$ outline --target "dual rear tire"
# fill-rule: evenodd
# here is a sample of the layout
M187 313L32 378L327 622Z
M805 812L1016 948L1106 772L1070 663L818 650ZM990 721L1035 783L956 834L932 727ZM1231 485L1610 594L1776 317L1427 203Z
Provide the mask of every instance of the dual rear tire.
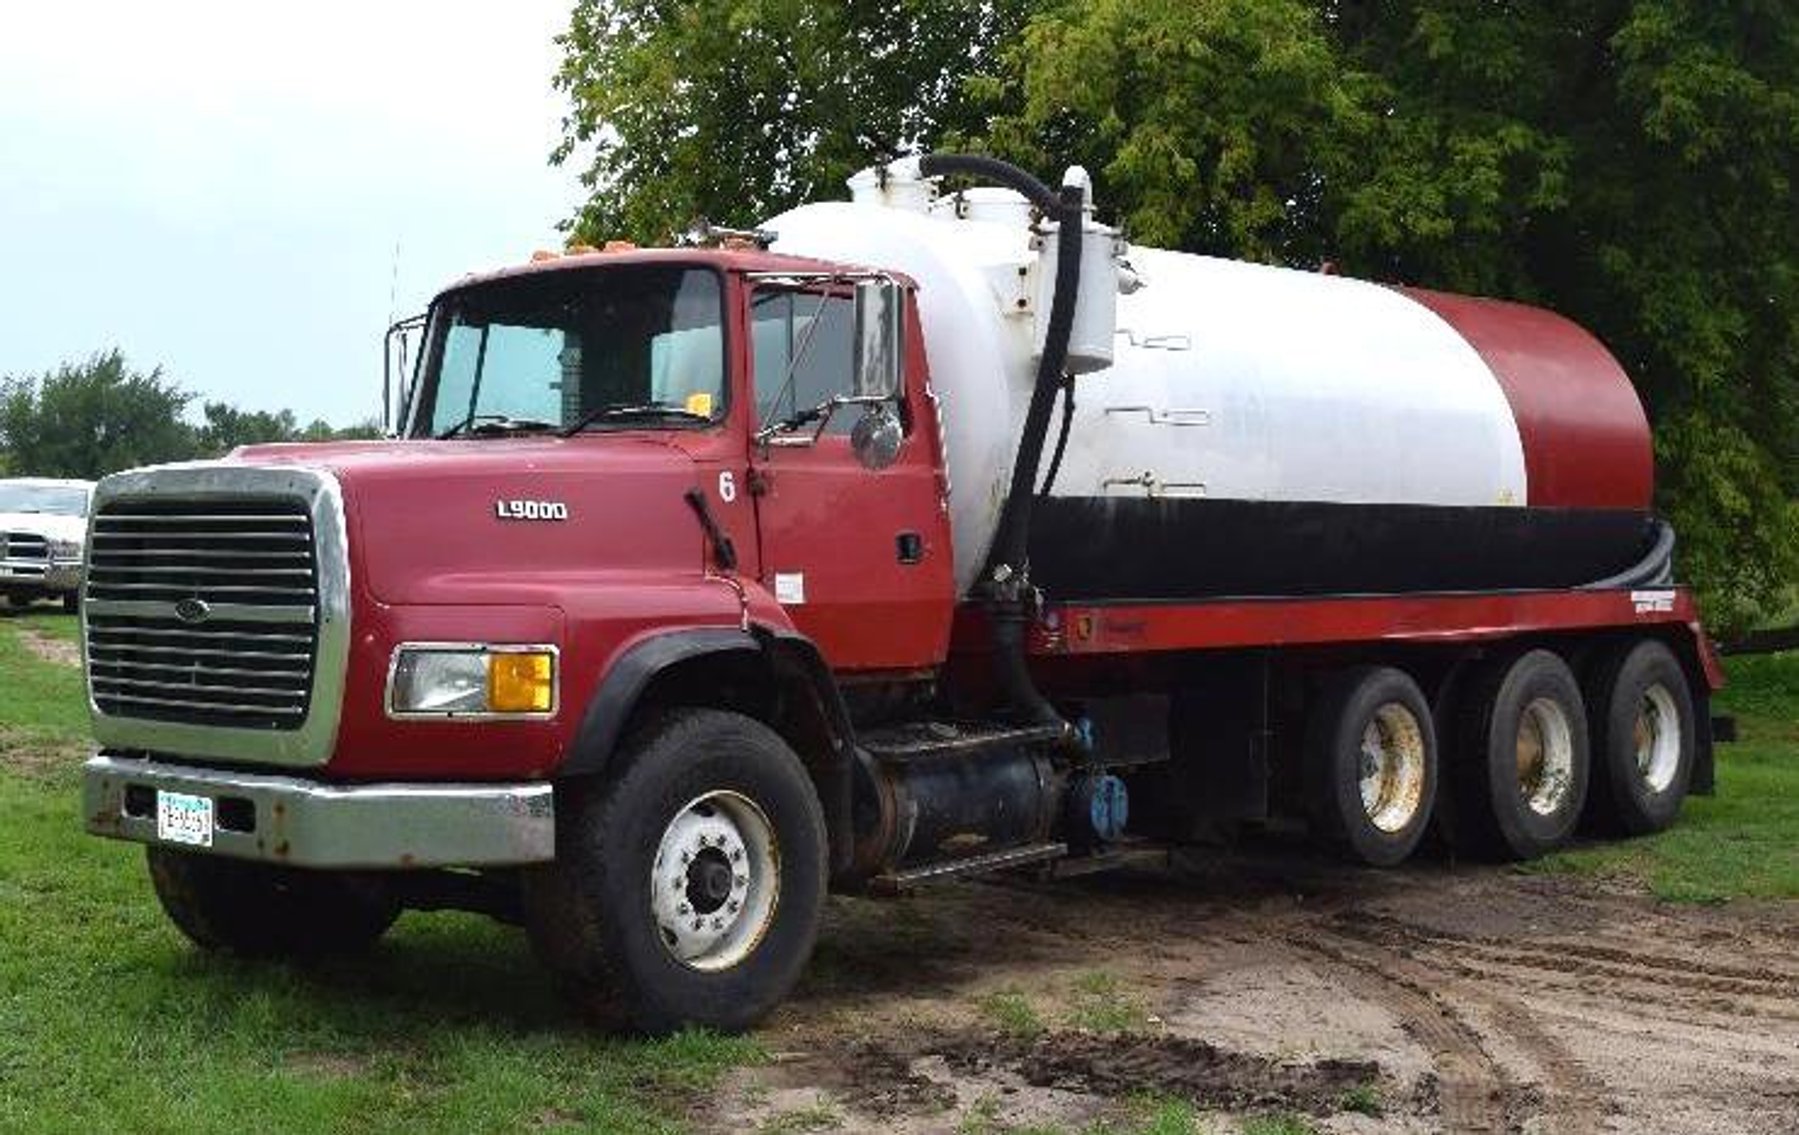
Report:
M1665 644L1644 638L1607 649L1589 664L1584 686L1560 655L1540 648L1489 660L1452 694L1453 710L1445 730L1449 759L1439 761L1435 716L1415 680L1392 667L1358 666L1331 677L1312 706L1307 735L1306 796L1313 831L1347 858L1374 866L1394 866L1415 850L1441 797L1443 830L1456 850L1494 860L1532 859L1567 844L1581 824L1617 834L1636 835L1659 831L1674 821L1688 791L1697 752L1694 702L1683 668Z
M1410 856L1428 829L1437 792L1438 744L1430 707L1418 685L1409 675L1393 667L1369 666L1346 670L1329 679L1315 704L1308 728L1306 766L1310 820L1314 833L1346 858L1373 866L1392 867Z

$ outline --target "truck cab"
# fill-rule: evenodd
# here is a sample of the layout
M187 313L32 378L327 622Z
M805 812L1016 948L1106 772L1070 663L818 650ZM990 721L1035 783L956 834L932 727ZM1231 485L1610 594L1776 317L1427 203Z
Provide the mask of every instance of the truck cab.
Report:
M709 803L682 813L778 875L777 846L807 870L783 900L808 923L829 878L854 871L846 690L872 701L923 697L948 651L955 601L943 466L926 354L909 281L880 271L771 255L755 248L574 253L463 281L438 296L425 320L419 365L390 442L249 446L222 460L126 472L100 485L86 617L92 710L102 753L89 767L87 816L95 831L149 842L153 878L177 923L204 942L269 953L329 945L390 920L401 905L440 902L445 884L465 895L476 870L503 906L548 902L562 816L579 815L584 784L610 783L648 744L643 731L690 723L682 707L707 707L704 723L769 758L803 832L777 835L764 803L732 830ZM242 942L198 896L292 886L297 877L337 913L306 928L263 912ZM676 965L717 951L695 938ZM663 935L688 921L670 910Z

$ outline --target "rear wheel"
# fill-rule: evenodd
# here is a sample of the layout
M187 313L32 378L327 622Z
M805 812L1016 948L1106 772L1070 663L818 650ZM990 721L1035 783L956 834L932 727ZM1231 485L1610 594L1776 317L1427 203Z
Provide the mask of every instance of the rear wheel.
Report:
M581 1007L603 1024L661 1034L691 1025L734 1031L752 1026L782 1000L801 976L816 938L825 893L827 858L823 812L801 761L777 734L753 719L722 711L691 709L670 713L637 733L617 759L623 766L604 783L559 787L557 863L533 875L527 887L527 925L540 957L557 972Z
M1375 866L1393 866L1405 860L1417 846L1429 823L1436 790L1438 761L1436 736L1428 704L1414 680L1398 669L1369 666L1347 671L1330 680L1313 708L1308 725L1307 769L1309 806L1314 829L1323 840L1357 860Z
M1546 650L1532 650L1513 659L1489 662L1462 696L1456 773L1454 780L1456 838L1463 849L1503 859L1531 859L1563 845L1571 837L1582 811L1589 779L1589 745L1584 703L1575 677L1560 656Z
M1589 815L1606 829L1635 835L1660 831L1672 823L1687 796L1696 750L1695 713L1686 674L1670 650L1661 642L1645 640L1618 650L1596 668L1589 683L1588 695L1595 764Z
M401 909L386 887L366 876L289 868L148 846L147 861L155 892L167 915L188 938L203 948L259 957L309 957L356 952L374 943L396 920Z

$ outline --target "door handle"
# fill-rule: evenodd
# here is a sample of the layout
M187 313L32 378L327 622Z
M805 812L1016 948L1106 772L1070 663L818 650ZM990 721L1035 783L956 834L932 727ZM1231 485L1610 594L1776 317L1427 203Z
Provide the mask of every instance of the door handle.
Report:
M920 563L924 555L924 547L921 534L911 531L904 531L897 534L895 539L896 557L899 563L907 565Z

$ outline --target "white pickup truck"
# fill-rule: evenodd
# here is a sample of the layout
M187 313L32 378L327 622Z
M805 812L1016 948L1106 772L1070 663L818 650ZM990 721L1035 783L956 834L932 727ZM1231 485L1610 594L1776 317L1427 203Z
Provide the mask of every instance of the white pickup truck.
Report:
M16 608L40 598L60 598L66 610L74 612L79 606L88 511L94 484L87 480L18 478L0 480L0 593Z

